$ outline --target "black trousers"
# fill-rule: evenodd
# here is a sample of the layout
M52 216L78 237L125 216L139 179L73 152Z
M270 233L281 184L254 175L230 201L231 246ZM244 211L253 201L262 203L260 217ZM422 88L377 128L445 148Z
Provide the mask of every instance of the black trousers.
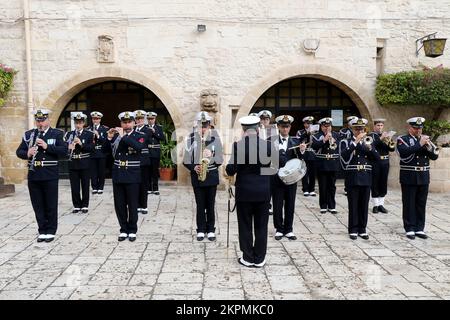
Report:
M415 232L420 231L424 231L425 225L425 221L426 205L428 193L429 185L408 185L402 184L401 187L402 191L403 215L403 220L404 228L406 232L414 231Z
M387 193L387 189L389 169L389 164L388 162L386 163L374 163L372 166L372 185L371 190L372 194L372 198L385 197Z
M91 158L91 186L93 190L103 190L104 188L105 178L106 158Z
M315 189L315 180L316 176L315 161L304 161L306 162L307 170L305 175L302 179L302 191L305 192L313 192Z
M273 212L273 216L274 226L277 232L282 232L280 233L286 234L293 231L293 222L294 218L295 202L297 187L297 183L291 185L272 185ZM283 205L284 207L284 219L283 216Z
M160 158L150 158L150 164L149 181L149 185L150 191L158 191L159 189L158 184L159 174Z
M321 209L335 209L336 207L335 197L336 191L336 172L332 171L318 171L317 176L318 176L319 190L319 203Z
M215 201L217 186L211 186L207 187L194 187L194 192L196 203L197 208L196 215L197 229L197 233L200 232L206 233L211 232L215 232Z
M347 194L349 214L348 223L348 233L366 233L366 229L368 220L368 207L370 195L370 186L347 186Z
M28 185L30 197L37 221L39 234L56 234L58 221L58 180L47 180L45 181L28 181Z
M268 222L268 216L269 202L237 202L236 204L238 223L239 240L240 248L243 253L243 259L251 263L262 263L265 259L267 248ZM253 222L254 224L254 238L253 235Z
M149 181L148 176L149 178L149 173L150 167L148 166L141 166L141 181L139 189L139 193L138 208L142 208L146 209L147 207L148 199Z
M114 204L117 217L119 222L120 228L120 233L137 233L137 226L138 216L137 209L139 193L139 183L128 184L118 183L113 183Z
M84 169L82 170L69 170L69 176L71 188L72 201L74 208L89 208L89 189L90 169ZM80 184L81 186L81 195L80 197Z

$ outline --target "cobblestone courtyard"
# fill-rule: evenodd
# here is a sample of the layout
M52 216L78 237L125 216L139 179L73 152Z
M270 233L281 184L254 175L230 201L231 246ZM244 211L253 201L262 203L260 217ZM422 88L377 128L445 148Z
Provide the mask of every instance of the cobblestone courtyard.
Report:
M272 218L270 222L267 264L263 269L248 269L236 263L240 254L237 238L236 213L231 214L230 235L230 249L226 249L227 203L227 192L219 191L217 199L217 242L195 241L195 203L191 187L162 187L161 196L149 195L149 215L140 215L137 242L117 242L118 224L113 208L111 185L107 185L103 195L91 196L90 211L87 215L71 214L70 187L62 180L59 192L59 227L56 240L51 243L36 243L37 229L26 186L17 184L15 195L0 200L0 299L450 299L450 233L449 194L430 194L428 200L427 222L428 240L406 240L402 229L400 191L389 191L386 204L389 214L370 214L368 226L370 240L349 240L346 231L347 218L346 199L342 192L342 186L338 188L337 199L339 214L319 214L318 198L305 198L298 191L294 230L299 239L295 241L273 239Z

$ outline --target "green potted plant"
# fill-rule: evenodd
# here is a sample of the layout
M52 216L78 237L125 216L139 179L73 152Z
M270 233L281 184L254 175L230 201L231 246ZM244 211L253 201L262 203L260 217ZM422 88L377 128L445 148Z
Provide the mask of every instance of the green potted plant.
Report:
M161 180L165 181L169 181L174 179L176 170L176 163L172 158L172 151L176 146L176 141L172 140L172 134L175 129L173 123L166 121L159 123L162 127L165 139L161 144L161 148L160 171L160 176Z
M14 77L17 72L16 70L5 65L0 63L0 107L4 105L6 101L7 96L13 86L13 81Z

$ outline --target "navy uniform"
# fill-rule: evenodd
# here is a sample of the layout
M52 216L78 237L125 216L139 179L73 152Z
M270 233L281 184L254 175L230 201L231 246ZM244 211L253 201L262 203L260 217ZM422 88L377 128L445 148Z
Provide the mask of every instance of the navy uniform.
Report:
M131 125L131 129L128 133L124 133L122 137L117 133L113 135L112 131L118 129L110 129L108 135L108 139L112 149L114 162L113 161L112 175L114 203L116 213L120 226L120 234L117 240L122 241L127 238L131 241L135 241L137 232L139 189L141 179L140 158L141 160L140 152L145 146L145 134L135 131ZM126 111L118 114L123 126L130 122L134 122L135 116L133 112Z
M271 181L271 188L273 207L273 218L274 226L276 230L275 237L276 240L281 240L283 236L284 236L290 240L296 240L297 238L293 232L293 225L295 206L295 202L297 187L297 183L287 185L281 180L277 174L273 174ZM272 147L274 150L278 151L279 157L279 166L281 167L285 166L286 162L295 158L303 158L298 148L292 149L293 147L297 147L300 143L296 137L284 136L280 135L271 137ZM275 119L281 131L280 127L286 126L290 126L294 119L292 116L282 115ZM284 209L284 216L283 213L283 207Z
M16 154L20 159L28 160L28 185L30 197L37 221L39 235L37 241L40 242L44 241L49 242L53 240L57 231L58 217L58 181L59 177L58 168L58 159L67 154L67 145L63 139L63 131L49 127L48 122L49 111L45 109L40 109L34 112L34 117L36 122L37 128L26 131L18 148ZM37 150L34 155L30 155L29 150L33 148Z
M342 140L348 140L352 138L353 138L353 133L351 129L349 124L352 119L357 118L356 116L350 116L346 118L347 123L347 127L342 128L339 132L341 141ZM344 194L347 195L347 190L345 186L344 187Z
M309 145L303 155L303 159L304 159L307 167L307 171L305 175L302 179L302 189L304 196L316 196L315 190L316 168L315 169L316 158L314 150L311 146L311 142L312 136L315 132L311 130L314 122L314 117L310 116L306 116L302 120L305 125L308 125L308 129L303 129L299 130L296 134L296 138L298 138L300 143L310 144Z
M430 160L436 160L438 157L438 151L434 146L430 144L428 136L421 136L423 125L425 119L421 117L416 117L406 120L410 127L409 134L398 137L397 142L397 151L400 157L400 180L402 192L403 214L403 223L407 238L414 239L416 235L421 238L428 238L424 231L425 225L425 220L426 204L430 179ZM421 138L424 142L421 146Z
M149 186L149 193L159 195L159 188L158 183L159 175L159 171L161 152L161 143L164 143L165 139L163 131L161 126L155 123L153 125L149 123L148 127L150 136L150 143L148 144L150 161ZM147 119L155 119L158 115L154 112L147 112Z
M191 182L194 192L197 210L196 211L197 235L197 240L202 241L205 237L206 233L208 240L213 241L216 239L215 232L215 201L217 186L219 183L219 177L218 168L223 162L223 154L221 141L217 131L209 128L212 118L204 111L197 114L196 119L197 123L205 130L204 137L198 132L194 132L190 134L187 140L183 164L190 172L191 178ZM202 158L208 159L209 163L205 164L207 167L206 179L201 181L199 175L195 170L195 166L200 165ZM207 151L201 154L202 147ZM204 153L208 153L207 157Z
M336 172L340 170L338 145L341 137L339 133L330 130L333 119L328 117L319 120L319 124L321 125L321 131L320 131L312 137L312 147L316 153L316 165L319 187L319 196L320 212L325 213L329 211L333 214L337 213L335 200L336 186ZM335 145L330 144L330 139L325 142L324 139L329 129Z
M107 142L107 132L110 128L106 126L101 124L91 124L93 125L87 128L94 133L94 150L91 154L91 185L93 194L103 194L105 179L106 157L107 159L108 150L106 142ZM91 118L96 118L101 119L103 116L102 112L94 111L90 113Z
M368 120L361 118L355 118L350 121L350 125L354 128L355 133L351 139L345 139L340 142L340 157L343 168L345 172L345 185L347 189L348 208L349 212L348 225L348 232L351 240L356 240L358 235L365 240L370 239L366 229L368 218L368 205L370 197L370 189L372 182L372 167L371 163L380 159L379 155L376 149L370 141L363 140L358 141L356 135L363 133Z
M141 175L141 181L139 191L138 212L141 212L143 215L148 213L147 205L148 201L148 193L150 186L149 176L151 171L151 161L149 153L149 145L151 144L150 133L151 135L148 125L145 124L141 125L136 125L135 129L136 131L144 134L144 148L140 151L141 159L140 157ZM144 119L147 114L144 110L137 110L133 113L135 113L136 119L140 118Z
M69 176L71 188L72 203L74 208L72 212L75 213L87 213L89 205L89 192L90 170L90 159L91 153L94 149L94 132L84 129L79 130L75 128L75 130L67 132L64 139L68 144L69 146L74 145L74 149L69 151ZM78 113L73 117L73 121L85 123L87 116L82 113ZM80 196L80 183L81 185L81 192L82 196Z
M389 212L384 208L384 199L387 193L387 189L389 169L389 153L395 151L395 141L390 144L385 141L381 140L382 133L378 131L370 132L370 136L374 139L373 140L374 145L380 156L380 161L373 162L372 175L372 181L371 192L373 204L372 212L376 213L380 212L385 213ZM385 119L374 119L374 125L380 124L380 123L384 124Z
M229 164L226 167L226 172L228 176L232 176L236 175L235 190L236 205L238 221L239 243L243 256L237 261L241 264L248 267L264 267L267 248L268 219L269 215L268 211L271 196L270 187L270 181L273 171L269 168L272 154L270 142L265 141L258 136L257 132L259 125L259 117L247 116L239 120L245 132L243 138L239 141L233 143L232 152Z

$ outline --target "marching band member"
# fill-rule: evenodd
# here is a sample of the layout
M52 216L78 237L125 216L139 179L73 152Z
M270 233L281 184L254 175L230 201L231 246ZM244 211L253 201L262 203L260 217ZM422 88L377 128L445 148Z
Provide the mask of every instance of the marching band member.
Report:
M135 122L136 124L135 131L139 132L144 134L144 147L140 153L141 180L139 191L138 209L137 210L143 214L147 214L148 212L147 206L148 200L149 181L150 169L151 160L150 160L148 144L149 145L151 144L150 137L150 130L145 123L145 118L148 113L143 110L134 110L135 116Z
M120 225L120 233L118 237L118 241L123 241L128 238L131 241L135 241L136 237L138 216L137 210L139 197L139 189L141 180L140 167L140 151L144 148L145 136L143 133L137 132L133 129L135 116L133 112L126 111L119 114L119 118L121 122L121 127L108 130L108 140L111 145L114 161L112 171L112 175L114 202L115 211Z
M290 240L296 240L297 238L293 232L293 225L295 206L295 202L297 187L297 183L287 185L281 180L277 174L274 174L272 178L271 187L273 206L273 219L276 232L274 236L275 240L281 240L283 236L284 236ZM293 116L286 115L282 115L276 118L276 122L278 127L279 135L271 137L271 141L275 150L279 152L280 159L279 163L282 168L288 161L295 158L303 158L303 155L300 154L299 150L291 148L299 145L299 141L297 138L288 136L291 128L291 124L294 120ZM306 144L303 144L300 151L304 152L306 148ZM284 219L283 216L283 206L284 208Z
M74 209L73 209L72 213L88 213L89 199L90 164L90 159L91 153L94 149L94 132L84 129L87 117L88 116L80 112L73 116L73 119L75 123L75 130L67 132L64 139L68 144L69 154L69 176L71 188L72 201ZM80 183L81 185L81 192L82 196L80 196Z
M380 156L380 161L377 161L372 164L372 185L371 189L373 205L372 213L379 213L377 212L385 213L389 212L384 207L384 199L387 193L387 189L389 168L389 152L395 151L395 142L390 139L387 132L383 132L385 119L374 119L374 131L370 135L373 139L374 145Z
M215 200L217 188L219 181L218 167L223 163L222 143L216 130L211 129L211 123L212 119L207 112L203 111L197 114L196 119L198 131L190 134L187 141L183 164L190 172L191 178L191 182L194 192L197 209L196 212L197 234L197 240L202 241L205 237L206 233L208 240L212 241L216 240L215 229Z
M350 116L346 118L347 123L345 127L342 128L339 132L340 136L341 134L341 139L349 140L350 139L353 137L353 132L350 125L351 120L352 120L359 117L354 116Z
M311 145L308 146L305 153L304 152L303 158L307 166L307 171L305 175L302 179L302 189L304 196L316 196L315 189L315 178L316 174L315 161L316 159L314 151L311 147ZM312 139L311 138L314 133L311 129L315 118L311 116L307 116L303 118L304 129L298 130L296 136L300 142L307 144L311 144Z
M272 125L270 122L272 117L272 113L268 110L263 110L258 113L258 117L260 118L260 127L259 134L260 138L266 140L270 137L278 134L277 130L275 125Z
M165 139L162 127L158 124L156 122L157 113L153 112L148 112L147 115L148 124L150 139L150 143L148 146L149 150L150 162L149 187L148 193L152 194L159 195L159 187L158 183L159 177L159 170L161 153L161 149L160 144L164 142ZM172 137L168 137L169 140Z
M268 213L271 195L270 188L270 180L274 170L269 170L271 154L271 144L258 136L260 117L246 116L238 119L244 131L242 139L233 143L231 159L226 167L226 172L228 176L232 176L236 175L235 194L238 223L239 240L240 248L243 253L242 257L238 259L239 263L247 267L261 267L265 265L265 258L267 249Z
M50 111L45 109L39 109L34 112L34 116L36 128L26 131L16 153L19 158L24 160L28 160L28 186L30 197L37 222L39 235L36 242L49 242L53 241L57 230L58 220L58 181L59 177L58 168L58 158L67 154L67 145L63 140L63 131L50 127L49 115Z
M430 160L436 160L439 152L435 145L431 142L429 137L422 134L423 123L425 122L425 118L421 117L416 117L406 120L409 126L407 134L397 138L397 151L400 157L400 180L402 192L403 214L403 223L406 235L410 239L414 239L416 236L423 239L429 238L424 231L425 227L425 222L426 204L430 179Z
M339 133L332 131L332 118L328 117L319 120L320 127L320 131L312 137L312 147L316 153L316 164L319 187L319 195L320 213L325 214L327 210L333 214L337 214L335 197L336 189L336 173L339 169L339 154L338 145L340 138Z
M107 138L107 132L110 128L101 124L101 120L103 116L102 112L94 111L90 113L92 124L88 129L94 133L94 143L95 145L94 150L91 154L91 185L93 194L103 194L104 185L105 181L105 174L107 151L105 145Z
M373 144L373 139L369 135L369 140L365 140L367 135L364 131L368 121L362 118L355 118L350 121L350 125L353 133L351 139L345 139L340 142L340 156L345 172L345 184L348 194L347 193L349 215L348 222L348 231L350 239L356 240L358 236L366 240L370 239L366 229L368 218L368 206L370 195L370 189L372 181L372 170L371 161L379 161L380 157L376 149Z

